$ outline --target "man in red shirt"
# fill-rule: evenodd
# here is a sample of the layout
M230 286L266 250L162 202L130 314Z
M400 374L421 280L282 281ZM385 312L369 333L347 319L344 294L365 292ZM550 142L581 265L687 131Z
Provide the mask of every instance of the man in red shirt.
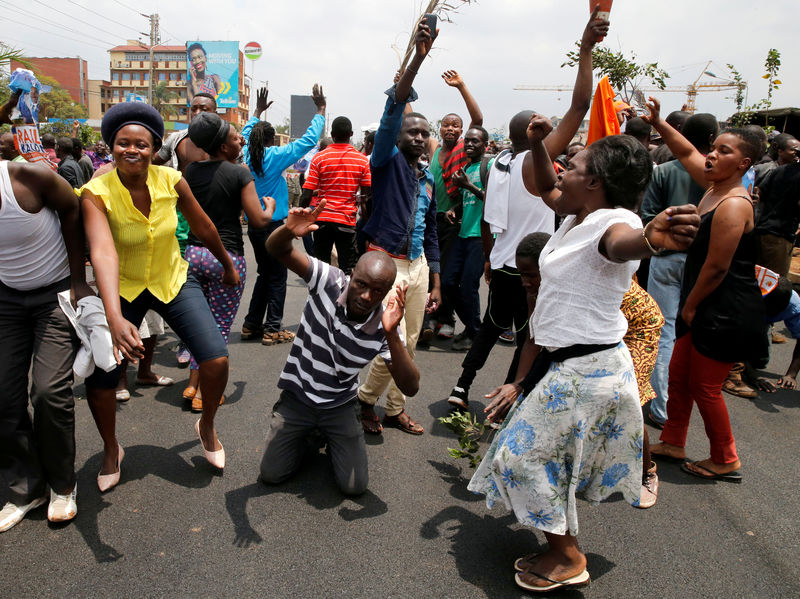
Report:
M345 117L338 117L332 121L331 132L332 144L314 156L311 162L301 197L301 207L308 207L315 196L317 201L326 198L326 206L317 219L318 229L313 236L313 251L316 258L330 264L332 248L335 242L340 269L350 274L357 260L356 241L356 217L358 205L357 200L360 191L362 202L368 196L371 184L369 158L362 154L351 145L350 140L353 134L351 121Z

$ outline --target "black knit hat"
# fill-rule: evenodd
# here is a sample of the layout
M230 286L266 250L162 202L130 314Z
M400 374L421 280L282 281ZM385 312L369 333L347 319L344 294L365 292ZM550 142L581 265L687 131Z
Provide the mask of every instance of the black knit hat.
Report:
M163 119L159 112L150 105L140 102L123 102L111 106L106 112L102 119L101 126L101 134L103 139L110 148L113 144L114 137L122 127L131 124L136 124L144 127L152 133L156 145L160 145L164 135L164 124Z
M194 117L191 121L188 130L188 135L192 142L207 153L211 155L215 154L229 134L230 124L222 119L218 114L209 112L201 112Z

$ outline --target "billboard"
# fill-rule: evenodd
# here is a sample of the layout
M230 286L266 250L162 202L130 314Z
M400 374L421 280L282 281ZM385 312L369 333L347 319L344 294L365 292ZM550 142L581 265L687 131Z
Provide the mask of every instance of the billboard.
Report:
M318 109L310 95L291 95L290 100L290 137L293 139L298 139L305 133Z
M215 97L219 108L237 108L239 98L239 41L195 41L186 43L187 53L187 100L189 104L196 93L207 93Z

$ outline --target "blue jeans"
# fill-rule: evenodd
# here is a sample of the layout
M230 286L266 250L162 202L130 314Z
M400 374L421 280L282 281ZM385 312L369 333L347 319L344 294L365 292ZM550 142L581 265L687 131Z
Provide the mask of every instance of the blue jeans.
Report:
M678 314L681 286L686 258L686 254L678 253L660 257L651 257L648 284L648 291L660 308L665 320L660 337L658 354L654 370L651 376L651 384L657 396L650 403L650 414L653 419L659 422L665 422L667 418L668 382L669 366L675 342L675 321Z
M456 237L452 244L447 262L445 263L443 288L446 296L464 325L467 336L471 339L475 337L481 324L479 290L480 282L484 267L484 257L482 243L479 237L466 238Z
M193 275L189 274L185 282L178 293L170 302L165 304L153 296L148 290L144 290L131 303L120 297L122 316L138 328L148 310L152 310L158 313L186 345L198 363L222 357L228 357L227 345L218 327L199 282ZM86 387L97 389L115 389L122 372L122 366L118 365L113 371L105 372L98 367L86 380Z
M244 326L251 330L257 330L261 328L263 320L265 330L269 332L279 332L281 328L285 302L287 278L287 268L267 252L265 245L266 241L271 233L284 224L282 220L272 222L266 228L260 229L248 228L248 237L252 245L257 265L257 276L253 289L247 315L244 319Z

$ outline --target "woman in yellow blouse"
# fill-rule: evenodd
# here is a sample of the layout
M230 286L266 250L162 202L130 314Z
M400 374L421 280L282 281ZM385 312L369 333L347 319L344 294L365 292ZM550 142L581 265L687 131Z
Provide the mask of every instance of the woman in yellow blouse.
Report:
M141 359L144 348L137 330L147 310L152 309L161 315L197 358L203 395L203 413L195 426L207 460L219 469L224 467L225 454L214 427L214 416L228 378L228 352L198 282L187 275L187 263L181 256L175 233L177 225L176 205L185 217L193 232L224 266L223 284L237 285L240 280L229 255L224 249L215 227L197 203L181 173L170 168L151 165L151 158L160 146L164 128L162 118L155 109L143 103L126 103L113 106L102 119L101 132L112 151L116 166L114 170L91 181L80 190L83 218L98 286L105 308L115 350L130 360ZM108 373L98 369L86 380L88 402L104 444L104 457L98 479L99 490L106 491L120 482L120 465L125 454L115 435L116 400L114 390L121 371L120 367Z

